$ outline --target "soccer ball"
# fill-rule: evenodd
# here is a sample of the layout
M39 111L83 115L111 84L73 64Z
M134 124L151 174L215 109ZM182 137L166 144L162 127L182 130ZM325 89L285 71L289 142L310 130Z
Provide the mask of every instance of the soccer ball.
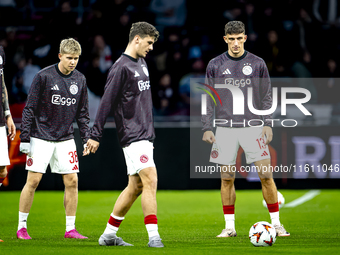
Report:
M276 231L274 227L274 226L269 223L264 221L260 221L251 226L250 230L249 231L249 238L251 243L255 246L271 246L275 243L276 239Z
M277 192L277 196L278 200L279 208L283 207L283 206L285 203L285 199L282 194L278 191ZM267 205L265 200L263 198L262 204L263 202L263 206L267 208Z

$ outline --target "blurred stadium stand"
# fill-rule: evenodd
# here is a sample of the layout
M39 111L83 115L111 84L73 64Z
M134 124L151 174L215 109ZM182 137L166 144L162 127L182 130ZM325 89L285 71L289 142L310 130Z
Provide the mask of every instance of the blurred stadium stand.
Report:
M125 49L131 24L137 21L146 21L156 25L161 33L160 39L154 46L154 50L146 59L149 67L155 112L155 124L157 138L155 142L155 158L159 171L159 188L164 189L219 188L219 180L196 180L190 179L189 163L190 159L190 125L199 131L199 120L190 124L189 107L185 87L188 77L195 77L204 73L209 60L227 50L226 45L222 39L225 24L231 20L241 20L245 23L248 36L246 49L264 59L276 87L283 87L302 78L322 78L322 82L308 83L297 83L293 86L304 87L312 93L312 99L306 107L313 113L313 117L304 117L293 107L289 109L286 118L298 119L300 131L278 127L274 129L274 139L273 144L279 152L279 156L295 162L295 147L290 147L289 151L282 150L282 139L286 139L287 146L293 146L292 138L295 132L301 136L318 137L325 143L327 151L322 162L329 165L340 160L340 151L336 142L329 143L331 137L339 137L340 109L339 55L340 43L335 37L340 31L340 1L303 0L259 1L236 0L224 1L212 0L204 4L199 4L193 0L179 0L173 1L149 0L0 0L0 43L6 50L5 80L9 93L11 110L18 125L19 123L31 80L39 69L58 62L57 54L60 41L67 37L74 37L81 43L83 50L77 69L85 74L90 92L91 122L93 121L97 106L104 88L107 71L100 68L100 59L115 61ZM125 166L122 153L117 142L113 119L110 118L101 148L98 154L81 159L80 189L121 189L126 184ZM23 164L17 163L10 172L8 189L22 189L24 174ZM61 189L61 182L48 173L41 185L42 189ZM277 181L278 186L293 187L294 179L283 182ZM241 186L245 188L257 187L258 183L245 182ZM18 152L13 149L13 158L20 159ZM103 39L99 45L95 39L99 34ZM279 106L274 116L281 118ZM306 148L308 153L313 154L313 148ZM304 182L317 183L316 178ZM114 143L116 147L109 146L108 142Z

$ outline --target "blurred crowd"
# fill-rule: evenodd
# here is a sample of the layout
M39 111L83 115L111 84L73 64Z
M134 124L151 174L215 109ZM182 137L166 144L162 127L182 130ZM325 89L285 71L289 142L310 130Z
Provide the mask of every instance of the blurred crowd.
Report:
M248 39L244 48L264 59L272 77L301 78L324 77L323 82L303 82L297 85L307 88L312 94L311 103L332 104L334 114L340 114L339 99L340 92L339 75L339 67L337 60L339 56L340 42L336 36L340 31L340 2L336 0L268 0L259 1L243 0L230 0L226 1L212 0L203 2L191 0L83 0L0 0L0 44L5 48L6 58L5 80L9 91L11 105L24 103L34 75L42 68L58 62L58 48L61 40L70 37L76 38L81 43L83 51L77 69L86 75L91 100L98 102L103 93L107 73L110 67L124 51L128 41L129 30L132 23L139 21L146 21L156 26L161 35L153 50L146 58L149 69L156 116L189 116L190 92L190 78L204 77L206 67L210 59L226 51L227 47L223 39L225 23L232 20L240 20L245 22Z

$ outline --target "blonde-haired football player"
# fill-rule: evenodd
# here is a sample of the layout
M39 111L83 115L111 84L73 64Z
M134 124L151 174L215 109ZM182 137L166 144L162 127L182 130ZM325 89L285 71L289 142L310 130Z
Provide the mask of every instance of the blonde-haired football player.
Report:
M75 69L77 65L81 51L81 45L74 39L71 38L63 40L60 44L59 63L47 67L37 73L31 85L26 104L23 112L20 139L21 137L20 151L27 154L26 169L28 171L26 183L21 193L19 207L19 221L17 235L18 239L31 239L27 232L27 220L33 201L35 191L39 184L49 164L52 173L56 173L62 176L65 187L64 203L66 215L66 227L65 238L72 238L83 239L88 237L80 235L75 228L75 222L78 197L78 175L79 170L78 157L73 132L73 120L76 119L79 129L83 144L87 143L89 131L89 122L88 99L86 81L84 75ZM82 155L88 155L85 148Z

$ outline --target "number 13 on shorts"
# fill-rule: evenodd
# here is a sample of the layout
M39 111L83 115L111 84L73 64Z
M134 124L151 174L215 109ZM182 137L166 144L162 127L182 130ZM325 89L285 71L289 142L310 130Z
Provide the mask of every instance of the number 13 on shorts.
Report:
M256 140L258 144L260 149L266 149L267 147L266 143L264 138L260 138L256 139Z

